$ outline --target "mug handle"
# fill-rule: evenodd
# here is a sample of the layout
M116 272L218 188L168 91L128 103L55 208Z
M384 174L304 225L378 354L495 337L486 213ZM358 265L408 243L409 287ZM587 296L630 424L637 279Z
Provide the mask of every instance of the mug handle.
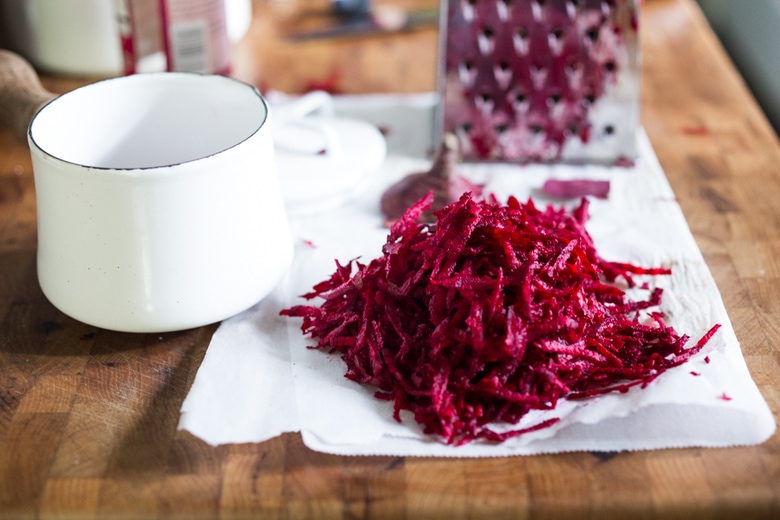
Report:
M291 153L311 155L325 155L335 159L342 155L342 148L337 133L326 120L309 119L305 116L318 112L325 116L332 116L334 111L332 97L324 91L313 91L296 99L274 107L274 114L273 118L274 124L278 127L293 125L316 131L324 137L324 146L311 147L311 143L297 140L287 140L275 139L276 148Z
M290 101L284 103L273 107L273 117L276 122L283 124L290 121L299 119L318 111L327 116L331 116L334 112L333 101L332 97L325 91L318 90L310 92Z

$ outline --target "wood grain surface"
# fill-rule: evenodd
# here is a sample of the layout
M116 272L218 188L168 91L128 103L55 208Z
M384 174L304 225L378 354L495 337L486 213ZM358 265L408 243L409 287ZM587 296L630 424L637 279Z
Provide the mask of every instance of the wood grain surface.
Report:
M262 443L213 447L176 428L180 408L217 325L176 333L139 335L109 332L76 322L52 308L40 291L35 273L36 221L33 177L27 145L8 131L0 131L0 519L118 518L306 518L587 519L780 518L780 436L758 446L723 449L686 449L617 454L577 453L546 456L468 460L331 456L309 451L295 433ZM780 409L780 147L777 138L692 0L647 0L642 13L643 84L642 121L723 296L752 375L777 418ZM437 37L433 26L401 34L293 43L279 39L279 28L297 2L258 0L248 36L235 47L233 75L261 86L295 93L320 84L342 92L420 92L434 89ZM43 77L45 88L62 93L90 79Z

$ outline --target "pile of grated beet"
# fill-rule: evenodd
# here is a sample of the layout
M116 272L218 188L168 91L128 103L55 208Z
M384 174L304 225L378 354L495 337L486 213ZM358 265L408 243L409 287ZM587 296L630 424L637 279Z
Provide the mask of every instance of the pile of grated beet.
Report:
M305 299L322 298L321 306L297 305L282 311L281 315L304 318L300 330L318 340L317 348L339 353L347 365L346 378L377 388L376 398L394 401L394 418L400 422L400 410L410 410L425 432L439 437L444 443L460 445L478 439L501 441L558 422L554 418L531 427L498 433L491 424L516 424L528 411L553 409L560 398L576 399L646 385L666 370L684 362L700 350L719 327L715 326L696 344L686 349L688 338L664 323L662 313L650 310L661 302L661 289L651 290L646 301L632 301L618 284L635 287L635 275L669 275L669 270L601 260L585 227L588 205L586 199L571 213L551 207L539 210L530 199L525 205L510 197L506 206L493 201L476 201L468 194L435 213L437 224L418 224L417 219L432 203L431 193L409 209L391 229L382 256L365 265L355 260L343 265L336 261L337 269L330 278L314 286Z

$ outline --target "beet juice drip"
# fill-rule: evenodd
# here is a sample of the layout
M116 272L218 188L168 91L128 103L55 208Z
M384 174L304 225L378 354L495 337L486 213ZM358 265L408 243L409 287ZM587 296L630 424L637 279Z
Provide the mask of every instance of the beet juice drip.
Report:
M458 135L464 155L472 158L522 160L552 160L564 158L566 142L579 141L573 152L580 159L616 160L631 154L631 150L589 150L595 132L604 137L607 149L609 136L620 130L634 132L638 85L636 81L619 82L620 74L636 74L637 7L634 0L449 0L446 35L445 130ZM620 104L634 105L623 116L613 107ZM595 122L593 115L598 109L601 113Z

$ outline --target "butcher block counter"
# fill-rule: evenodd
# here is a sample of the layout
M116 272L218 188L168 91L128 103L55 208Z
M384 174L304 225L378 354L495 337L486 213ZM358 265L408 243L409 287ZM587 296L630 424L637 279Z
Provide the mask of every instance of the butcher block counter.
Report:
M36 276L36 204L29 151L25 142L8 131L0 131L0 518L285 518L608 519L741 518L780 518L780 435L758 446L717 449L679 449L641 452L581 453L506 458L460 459L332 456L308 450L298 434L286 434L263 443L213 447L177 427L180 410L218 324L176 333L136 334L110 332L74 321L56 310L41 293ZM720 291L752 376L777 419L780 410L780 158L778 139L693 0L647 0L640 21L643 65L641 120ZM401 33L296 41L281 38L275 18L289 16L290 2L256 1L252 25L234 50L233 75L260 87L294 93L318 87L341 93L424 92L435 89L437 30L429 24ZM91 80L42 76L44 87L59 94Z

